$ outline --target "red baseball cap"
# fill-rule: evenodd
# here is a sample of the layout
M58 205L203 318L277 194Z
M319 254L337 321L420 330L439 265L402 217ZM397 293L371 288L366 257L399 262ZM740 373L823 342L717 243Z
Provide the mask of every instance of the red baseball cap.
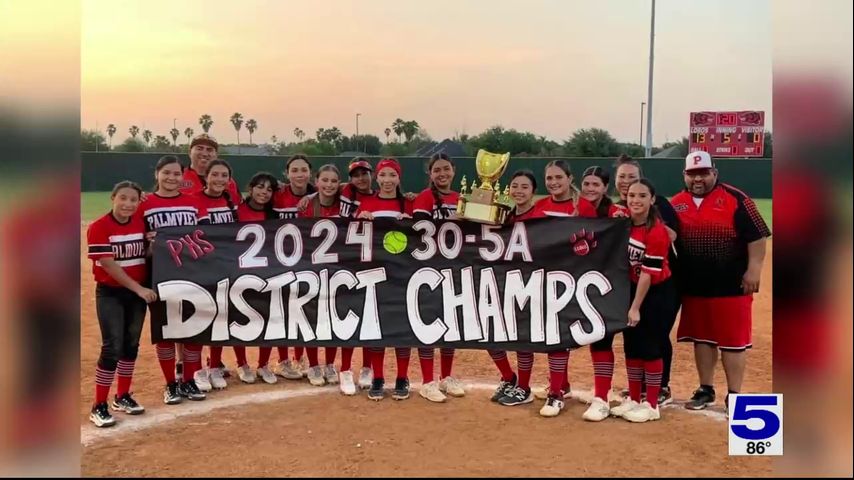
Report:
M372 172L372 168L370 163L365 160L357 160L352 162L351 162L348 168L348 173L351 174L357 169L362 168Z

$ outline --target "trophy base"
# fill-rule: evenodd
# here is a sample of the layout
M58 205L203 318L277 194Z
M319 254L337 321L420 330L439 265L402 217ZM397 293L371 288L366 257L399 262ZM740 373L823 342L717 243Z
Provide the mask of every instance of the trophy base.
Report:
M511 209L504 204L487 204L468 201L464 197L460 197L457 214L458 217L464 219L475 222L496 225L503 225Z

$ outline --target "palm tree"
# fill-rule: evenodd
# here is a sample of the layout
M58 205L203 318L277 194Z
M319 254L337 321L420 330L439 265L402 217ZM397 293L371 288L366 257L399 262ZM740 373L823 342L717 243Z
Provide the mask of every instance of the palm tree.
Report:
M173 139L173 145L177 147L177 139L180 134L180 131L176 128L172 127L174 128L170 130L170 134Z
M295 137L297 138L300 143L305 136L305 132L298 127L296 128L295 128L293 132Z
M236 112L230 117L230 121L234 127L237 133L238 154L240 152L240 147L239 132L243 124L243 118L242 113Z
M143 138L146 143L147 147L149 145L151 140L153 136L153 134L150 130L146 129L142 133Z
M107 132L110 140L109 144L110 150L111 148L111 144L113 135L116 133L117 129L115 125L111 123L107 125Z
M419 131L420 127L417 121L412 120L404 122L403 129L403 134L405 135L407 142L410 142L417 132Z
M184 134L188 139L188 144L191 142L191 138L194 134L194 130L192 128L188 127L184 130Z
M140 130L138 126L134 125L133 125L129 128L129 132L133 139L136 139L136 136L139 134Z
M387 127L384 131L386 138L386 142L388 145L389 141L389 137L392 132L392 130L391 129Z
M398 142L400 142L402 133L404 132L404 127L406 122L401 119L402 118L397 118L391 126L392 131L398 136Z
M199 123L202 127L204 132L208 133L210 129L214 122L209 114L203 114L199 119Z
M254 119L249 119L246 123L246 128L248 131L250 136L249 141L250 144L252 144L252 134L257 130L258 126L257 121Z

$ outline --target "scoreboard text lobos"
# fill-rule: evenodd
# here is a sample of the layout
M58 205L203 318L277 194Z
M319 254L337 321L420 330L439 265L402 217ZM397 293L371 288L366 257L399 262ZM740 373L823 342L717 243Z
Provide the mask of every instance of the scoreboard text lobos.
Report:
M690 123L689 152L700 151L706 151L712 156L762 157L764 148L764 111L745 111L711 112L690 112Z

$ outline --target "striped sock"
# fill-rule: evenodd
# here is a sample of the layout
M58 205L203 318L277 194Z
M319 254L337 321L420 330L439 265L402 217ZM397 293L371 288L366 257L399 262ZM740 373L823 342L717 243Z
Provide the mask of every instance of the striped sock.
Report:
M497 350L487 350L490 356L501 373L501 380L507 382L512 381L514 374L505 351Z
M646 401L654 408L656 408L658 404L658 395L660 390L660 386L662 378L663 366L663 359L655 359L657 360L645 361L644 363L644 367L646 382Z
M119 360L117 367L117 372L118 378L116 395L119 397L129 393L135 366L135 360Z
M196 372L201 369L202 345L188 344L183 344L184 358L184 365L183 378L184 382L192 381Z
M455 349L449 348L440 348L440 371L441 375L440 378L444 378L448 377L452 375L452 370L454 359Z
M629 387L630 398L636 402L640 402L640 397L644 375L644 361L639 359L630 359L626 358L626 365Z
M608 391L611 389L615 358L613 350L601 351L591 350L591 354L594 372L594 390L595 396L607 402L608 400Z
M426 384L434 381L434 348L418 348L419 361L421 369L422 379L422 383Z
M548 352L549 372L549 391L550 395L562 398L564 392L565 392L569 352L567 351Z
M384 362L385 348L379 347L372 347L368 349L369 351L371 363L371 367L373 371L373 379L384 379Z
M159 342L156 346L156 354L161 367L162 372L168 385L176 381L175 374L175 346L173 342Z
M530 389L530 379L534 361L534 354L531 352L517 352L518 386L526 389Z
M95 403L98 404L106 402L108 397L109 393L115 374L115 370L106 370L97 365L96 370L96 376L95 381L96 385L95 398Z

